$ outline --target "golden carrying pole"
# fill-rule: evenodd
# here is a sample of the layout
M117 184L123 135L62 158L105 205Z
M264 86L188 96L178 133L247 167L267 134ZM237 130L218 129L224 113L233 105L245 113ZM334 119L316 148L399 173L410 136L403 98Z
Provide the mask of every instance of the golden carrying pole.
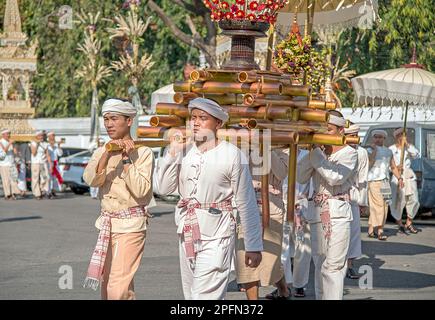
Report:
M345 144L345 137L341 135L336 135L317 133L311 134L313 133L306 133L300 132L299 135L299 142L302 144L308 144L329 145L334 145L341 146Z
M157 126L166 127L177 127L185 125L185 120L175 115L170 115L166 116L152 116L149 121L150 125L153 127L159 127Z
M135 148L139 148L143 146L146 146L151 148L158 147L163 147L168 146L170 142L169 141L161 140L141 140L137 141L134 141L134 144ZM123 150L119 148L117 144L113 143L108 143L104 146L108 152L115 152Z
M261 176L261 191L262 211L262 215L263 237L264 235L264 231L265 229L270 227L270 214L269 191L269 173L266 173ZM263 142L260 146L260 155L262 156L263 160L263 167L268 169L269 168L268 159L268 154L264 154L264 146Z
M360 137L354 137L346 136L345 139L345 144L350 145L358 145L360 142Z
M139 126L137 130L137 136L140 138L160 138L168 139L172 136L176 135L187 136L190 132L184 127L179 128L175 127L171 128L167 127L153 127Z
M288 182L287 205L287 222L293 222L294 220L295 199L296 195L295 192L297 169L297 164L298 148L297 144L289 144L289 153L288 176Z
M156 113L160 115L174 115L182 118L186 118L189 116L189 112L187 108L183 105L182 104L168 103L158 103L156 106Z
M183 81L185 82L176 81L174 84L174 91L187 92L191 92L205 94L227 94L231 93L235 94L256 93L278 95L282 94L283 86L280 82L270 83L271 82L263 83L259 82L251 83L241 83L219 82L215 81L199 82L195 82Z

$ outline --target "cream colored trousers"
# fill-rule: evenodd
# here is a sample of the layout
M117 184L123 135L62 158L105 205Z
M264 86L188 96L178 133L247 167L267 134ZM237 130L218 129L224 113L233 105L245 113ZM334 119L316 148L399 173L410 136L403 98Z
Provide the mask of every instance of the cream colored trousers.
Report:
M133 279L136 272L138 270L143 253L145 243L146 231L141 232L127 233L112 233L104 268L103 281L101 288L101 296L103 300L134 300L135 296Z
M197 253L195 263L192 263L186 258L184 244L181 234L179 244L180 264L183 292L186 300L222 300L225 298L229 281L230 272L235 248L235 233L233 236L212 240L201 240L202 250Z
M5 197L8 197L14 194L20 194L20 190L18 188L17 183L16 181L12 181L10 173L10 169L12 169L8 166L0 166L0 174L2 181L3 186L3 190Z
M36 164L32 163L31 166L32 188L32 192L35 197L40 197L42 194L42 192L48 193L49 191L49 182L50 184L49 178L50 180L48 173L48 164Z

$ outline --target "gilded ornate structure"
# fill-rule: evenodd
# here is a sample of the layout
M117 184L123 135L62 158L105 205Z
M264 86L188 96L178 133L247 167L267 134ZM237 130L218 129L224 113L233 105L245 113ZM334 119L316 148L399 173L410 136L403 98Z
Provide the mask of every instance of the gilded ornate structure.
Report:
M0 128L7 128L12 131L13 139L18 140L26 140L33 132L33 130L26 119L33 117L35 113L35 109L31 106L31 77L36 72L37 58L36 50L38 43L35 41L29 45L27 43L28 38L22 31L20 14L17 0L6 0L6 6L4 20L3 32L0 36L0 79L1 83L0 118Z

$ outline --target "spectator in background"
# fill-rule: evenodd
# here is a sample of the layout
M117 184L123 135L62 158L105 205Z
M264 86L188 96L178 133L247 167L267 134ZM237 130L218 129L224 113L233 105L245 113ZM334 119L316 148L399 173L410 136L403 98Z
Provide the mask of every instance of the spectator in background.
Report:
M63 181L62 177L59 170L58 163L59 158L63 156L63 151L61 147L61 142L56 142L56 137L54 132L50 132L47 134L48 140L48 152L50 156L51 162L51 170L49 173L50 177L49 188L49 192L48 196L51 198L56 196L55 189L61 192L61 188Z
M5 199L10 200L12 199L15 200L15 195L20 194L20 192L16 183L17 179L14 179L12 173L15 173L16 169L13 172L14 166L14 150L13 146L14 142L11 138L11 134L10 130L6 129L1 132L2 137L0 140L0 173L2 181Z
M373 143L369 149L368 147L369 161L368 186L368 201L370 213L369 219L368 236L371 238L376 238L383 241L387 240L387 236L384 233L384 227L388 211L388 205L391 200L391 189L389 181L389 170L391 170L398 180L400 188L403 188L403 181L393 159L393 155L391 150L384 146L384 142L387 137L387 132L383 130L374 130L372 133ZM374 228L377 227L378 234L376 236Z
M405 136L403 135L404 129L402 128L398 128L394 131L395 143L388 148L392 151L394 161L402 176L404 184L404 188L398 188L398 180L394 175L391 182L392 196L392 201L390 205L390 210L392 215L395 219L400 232L405 233L409 232L415 234L419 231L413 226L413 221L419 209L419 199L417 185L417 176L411 168L411 160L419 158L420 154L418 149L407 141ZM403 226L402 215L404 207L406 207L407 217L406 224ZM402 143L404 144L404 163L401 165Z
M22 197L25 197L27 191L26 170L26 153L28 149L29 148L27 143L22 143L18 145L17 145L15 151L16 149L16 163L18 170L18 188Z
M52 170L51 165L51 159L48 150L48 142L43 141L44 137L43 132L40 131L36 133L36 141L31 142L31 151L32 155L31 160L32 187L32 192L36 199L41 200L43 196L49 194L49 174Z

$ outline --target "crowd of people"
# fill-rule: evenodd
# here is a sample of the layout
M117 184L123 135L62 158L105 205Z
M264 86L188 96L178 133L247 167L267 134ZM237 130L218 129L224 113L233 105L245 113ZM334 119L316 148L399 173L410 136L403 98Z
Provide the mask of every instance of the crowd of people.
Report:
M84 179L90 187L91 197L101 199L101 214L96 223L101 233L90 263L86 285L96 288L102 279L102 297L106 299L134 298L133 279L143 252L149 215L148 209L153 203L153 191L163 194L180 193L181 199L176 208L175 217L179 239L180 266L185 299L223 299L226 293L230 272L235 271L240 290L245 291L248 299L258 299L259 287L273 285L278 288L265 297L271 299L289 299L291 283L296 297L304 297L312 260L315 267L315 294L317 299L342 299L344 278L357 279L361 276L353 267L353 261L362 256L360 214L365 210L369 211L368 237L386 241L387 237L384 231L388 210L397 222L398 232L406 234L419 232L412 224L419 208L416 177L411 168L411 160L420 157L419 151L406 140L403 128L397 128L394 132L395 143L390 147L383 146L388 133L380 129L372 132L372 144L367 149L357 145L332 146L315 144L310 150L298 149L298 157L295 216L293 224L286 221L286 196L289 149L271 149L269 180L270 221L266 227L261 222L262 196L262 180L249 154L245 154L234 145L216 138L217 131L228 119L227 112L212 100L197 98L189 103L193 142L172 138L171 144L155 170L152 151L145 147L135 147L130 135L130 129L136 110L130 103L113 99L106 101L103 107L104 122L112 143L118 144L119 152L106 152L103 140L99 140L92 158L85 170ZM28 165L31 170L31 190L36 199L53 198L63 185L57 162L64 152L54 133L37 132L32 143L17 143L12 140L10 130L4 128L0 142L0 172L5 199L12 200L26 196ZM353 123L345 129L346 121L339 111L330 111L328 133L358 137L359 127ZM111 249L115 242L120 254L114 255ZM406 221L401 221L404 208L407 214ZM153 186L152 173L158 175ZM401 151L403 147L405 151L402 160Z
M368 235L383 241L387 239L384 230L388 206L397 222L399 231L405 233L418 233L412 223L419 206L415 175L410 168L410 160L419 156L418 150L406 141L402 127L394 131L396 144L388 148L383 145L388 133L381 130L372 132L373 144L368 150L357 145L332 146L328 145L315 145L309 150L298 150L296 201L294 222L286 222L285 192L288 168L288 149L271 149L269 180L270 221L262 225L261 213L262 205L260 174L250 156L229 142L217 139L217 131L228 119L228 113L213 100L197 98L189 102L191 138L171 136L171 142L155 171L152 151L147 147L135 145L129 133L137 110L128 102L115 99L106 100L102 109L106 130L119 151L112 152L103 147L97 148L85 170L84 179L92 188L98 188L101 201L101 213L95 224L100 232L89 266L85 285L96 289L101 282L102 299L135 299L133 280L143 254L153 190L160 194L171 194L177 190L181 198L175 209L183 293L186 299L225 299L231 271L236 271L237 281L249 299L259 299L259 286L273 285L278 288L265 297L271 299L289 299L292 294L290 284L294 287L294 297L304 297L312 259L315 267L315 294L317 299L343 299L344 278L358 279L360 275L353 268L354 260L362 256L361 241L360 210L368 207L370 213ZM327 133L357 136L360 128L353 123L348 129L341 112L331 110ZM406 207L407 221L402 223L402 212ZM403 165L400 155L403 146L405 150ZM153 185L153 173L157 176ZM390 184L390 172L394 176Z
M54 132L50 132L40 131L36 133L35 138L32 142L16 142L11 139L11 132L8 128L1 131L0 150L0 171L3 188L4 196L6 200L14 200L26 197L27 189L27 179L31 177L31 189L34 197L39 200L46 198L51 199L56 196L56 191L61 191L61 187L63 182L58 163L59 159L63 154L61 146L62 141L57 142L56 137Z

